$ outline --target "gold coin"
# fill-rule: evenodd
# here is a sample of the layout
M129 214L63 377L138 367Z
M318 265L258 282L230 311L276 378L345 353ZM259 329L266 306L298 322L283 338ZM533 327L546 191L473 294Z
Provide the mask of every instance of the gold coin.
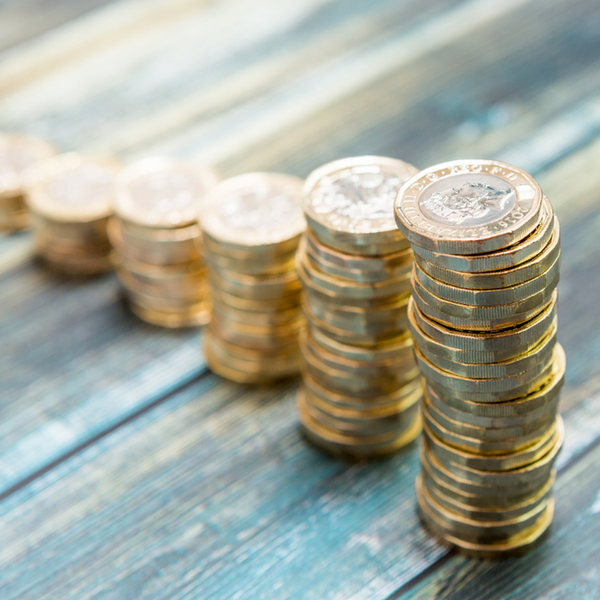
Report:
M206 304L199 310L191 310L186 313L174 313L158 311L133 302L129 302L129 306L132 312L141 319L151 324L162 327L173 328L179 328L199 326L206 324L210 318L210 313Z
M482 160L459 160L434 166L420 172L403 185L397 196L394 208L397 226L410 243L440 253L467 255L482 254L515 245L536 228L542 205L542 192L535 180L521 169L498 161Z
M297 243L306 226L302 208L302 179L288 175L267 173L250 173L226 180L213 189L204 202L199 216L200 226L207 238L207 243L213 240L221 246L227 245L231 250L243 250L248 248L261 249L267 248L280 249L292 239Z
M244 298L224 291L211 283L211 293L215 301L230 307L247 312L275 312L283 310L294 309L300 310L300 295L298 291L279 298L256 300Z
M308 224L315 237L324 244L352 254L374 254L378 255L405 250L409 246L394 224L393 205L394 199L402 184L417 172L416 168L399 160L372 156L364 156L339 160L326 164L312 172L307 179L304 188L304 208Z
M244 275L275 275L285 273L290 271L294 268L295 258L295 253L286 254L275 261L267 263L261 262L255 259L243 260L219 256L214 253L203 251L202 256L205 261L212 269L220 272L227 271Z
M13 231L19 231L27 228L30 224L30 215L26 209L19 210L8 212L0 211L0 231L12 232Z
M119 175L115 205L115 213L122 219L130 223L147 227L164 229L185 227L195 223L207 192L219 182L219 176L214 170L187 162L168 158L157 157L144 159L124 169Z
M296 322L302 316L299 307L294 307L283 310L266 310L261 312L238 309L219 302L215 302L213 297L213 310L218 313L221 318L243 324L268 327L273 326L285 326Z
M428 335L440 343L456 349L474 353L489 352L494 353L500 351L516 348L520 350L525 347L530 349L536 346L556 316L556 303L557 295L555 291L550 303L532 320L520 326L507 330L489 333L465 332L448 329L425 316L415 305L411 298L409 305L409 313L413 314L420 328Z
M560 238L558 221L556 221L555 228L548 244L539 254L528 261L517 266L505 270L486 272L473 272L465 273L446 269L425 260L415 254L415 260L419 268L433 279L454 287L478 290L487 290L511 287L521 285L538 277L549 269L556 261L560 255Z
M209 266L209 277L212 286L216 287L225 292L243 298L256 301L279 299L284 296L298 294L301 290L301 285L295 269L277 275L246 275L213 268Z

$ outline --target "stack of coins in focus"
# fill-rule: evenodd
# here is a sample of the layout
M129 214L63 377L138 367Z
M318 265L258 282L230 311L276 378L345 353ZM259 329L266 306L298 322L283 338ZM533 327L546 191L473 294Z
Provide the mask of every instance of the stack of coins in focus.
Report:
M27 187L35 178L35 170L42 162L55 154L54 148L46 142L37 138L18 134L8 134L0 133L0 231L17 231L28 227L29 219L25 201L25 195Z
M109 236L114 249L113 257L116 270L131 310L143 320L156 325L175 328L206 324L210 315L209 291L205 267L198 248L200 233L196 220L203 200L208 191L218 183L220 177L211 169L179 160L164 158L148 158L126 168L119 174L114 217L109 224Z
M301 422L307 437L317 445L335 454L364 458L393 452L415 439L420 432L419 401L422 394L418 369L412 351L412 341L408 331L407 308L410 296L410 277L412 254L407 241L394 224L393 201L402 184L417 172L414 167L396 159L367 156L336 161L319 168L308 177L304 190L304 206L308 227L297 257L298 272L303 285L303 307L308 327L301 337L303 381L297 401Z
M422 451L422 471L416 483L420 513L428 529L442 540L469 553L482 556L495 556L527 550L546 532L553 518L552 484L554 479L553 464L563 442L563 424L556 410L565 370L565 354L556 341L556 299L560 254L558 221L537 183L523 170L496 161L460 161L436 166L419 173L400 190L395 207L397 225L413 246L415 261L411 283L413 295L408 314L417 360L427 385L422 404L425 436Z
M211 320L204 337L204 349L208 365L216 373L236 382L258 384L297 374L299 370L298 335L305 326L300 307L300 285L293 261L300 238L306 227L302 209L302 180L288 175L264 173L251 173L226 180L213 189L203 204L199 219L202 232L202 249L207 264L213 304Z
M37 252L49 266L68 274L92 275L104 272L111 268L110 254L111 249L107 234L108 219L112 213L116 187L114 182L120 167L116 163L106 160L85 158L73 153L52 157L38 167L35 182L27 191L27 203L31 216L31 222L34 232Z

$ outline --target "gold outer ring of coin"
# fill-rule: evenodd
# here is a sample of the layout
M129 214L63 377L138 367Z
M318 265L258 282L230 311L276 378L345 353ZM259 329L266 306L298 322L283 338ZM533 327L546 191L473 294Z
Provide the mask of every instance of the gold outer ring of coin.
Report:
M317 265L311 264L310 259L299 249L296 259L296 267L300 279L305 286L326 296L352 299L378 299L406 295L410 290L410 271L403 277L381 283L360 284L355 282L348 282L318 271Z
M531 233L537 225L542 205L542 193L536 181L523 170L499 161L481 160L459 160L436 165L420 172L404 184L397 195L394 205L395 217L398 227L410 243L439 253L468 255L491 252L514 245ZM433 218L425 212L424 200L429 201L427 196L450 186L455 191L462 185L490 185L489 179L501 181L514 197L514 203L505 210L487 211L492 213L488 218L474 218L475 223L468 222L469 215L459 214L459 221L453 220L454 212Z
M180 283L184 285L190 282L196 282L200 278L204 278L206 271L205 265L200 261L163 265L158 265L138 260L127 256L115 250L114 254L115 262L121 267L150 284L164 284L171 283L176 284Z
M305 236L307 249L325 261L340 268L345 269L360 271L388 273L402 268L406 265L412 265L413 254L411 249L407 248L398 252L379 255L364 255L349 254L323 244L316 238L311 230L307 229Z
M510 377L526 372L533 368L539 363L545 363L551 359L557 339L557 329L554 325L537 346L528 353L520 356L513 360L488 364L469 364L446 359L429 353L417 341L416 345L421 353L433 364L440 369L462 377L480 379Z
M78 259L88 259L101 258L105 260L111 252L111 248L109 244L92 238L88 239L80 239L58 236L53 231L46 228L38 228L37 225L33 227L33 232L36 245L39 249L46 249L50 252L54 253L57 257L62 255L67 259L71 258Z
M107 233L108 218L100 219L88 222L66 222L54 221L36 214L31 214L31 226L34 231L43 231L50 237L58 239L66 244L75 244L81 246L92 246L109 248L110 244Z
M445 269L427 261L415 254L415 261L420 269L433 279L452 286L464 289L487 290L505 288L520 285L541 275L557 260L560 254L560 237L558 221L556 221L556 225L549 243L540 253L528 261L510 269L488 272L472 272L466 273Z
M22 198L27 188L35 182L37 169L43 162L56 154L56 149L43 139L27 135L2 132L0 136L0 161L9 165L9 173L5 173L0 179L0 200L18 197Z
M378 361L392 359L398 359L412 354L412 346L413 344L411 336L406 332L388 342L372 348L367 348L350 344L345 344L337 341L324 334L320 329L313 327L309 324L310 334L319 344L330 351L330 352L351 360L374 361Z
M300 390L297 398L297 405L301 423L305 434L310 441L319 447L335 455L347 456L352 458L361 459L390 454L411 443L417 438L421 430L421 422L419 412L414 421L407 430L399 435L355 436L345 435L324 426L312 418L304 409L302 397L302 390Z
M302 250L311 262L316 265L321 272L348 281L352 281L360 284L369 283L379 283L405 276L412 269L412 262L410 259L400 266L392 269L385 270L380 270L360 268L350 268L330 262L314 251L308 242L307 236L301 244Z
M283 240L274 245L251 245L237 244L230 242L225 242L211 236L207 231L203 231L199 245L204 248L206 252L226 259L246 261L254 259L260 262L267 263L270 261L281 261L282 257L287 257L295 252L299 244L302 232L298 233L292 237Z
M138 305L153 311L164 313L185 315L191 313L196 313L203 310L209 310L211 305L209 297L205 295L200 298L191 300L180 300L154 296L137 292L128 288L122 284L124 296L131 302Z
M527 448L512 452L507 452L503 454L485 455L478 454L457 448L446 443L439 438L424 424L425 443L428 451L449 470L455 468L457 473L462 473L467 469L471 470L470 482L476 481L475 477L479 477L483 485L498 485L499 480L509 482L513 480L523 483L532 477L531 469L544 468L555 459L562 446L564 439L564 425L560 415L556 415L555 424L547 431L545 435ZM495 473L507 475L503 478L489 473Z
M542 418L523 424L518 424L501 427L484 427L463 421L460 413L449 416L446 411L433 404L430 394L425 393L423 399L424 410L431 416L432 421L439 424L443 429L463 439L472 440L499 441L504 442L517 439L524 440L535 434L539 437L551 426L556 414L555 406L552 410L546 411ZM430 427L435 434L442 438L436 428ZM453 445L460 447L461 443Z
M339 398L345 399L344 395L331 392L320 386L313 380L310 385L304 384L304 393L313 405L337 418L357 419L380 419L393 416L404 411L413 405L418 404L422 395L422 391L420 387L415 387L412 392L401 397L401 399L391 403L379 405L344 403L338 402ZM318 394L314 392L315 385L320 390Z
M67 153L50 158L37 167L35 182L27 189L26 202L31 212L56 222L79 223L106 219L113 213L113 205L116 192L115 181L120 168L119 163L107 159L89 158L73 153ZM98 190L98 178L99 173L103 174L104 180ZM93 178L89 175L90 170L94 172Z
M542 273L528 281L514 286L497 289L478 290L461 288L443 283L434 279L421 270L417 263L413 264L413 274L421 285L431 293L438 297L455 303L476 306L491 306L514 303L540 292L557 281L560 265L560 258L558 255L552 264Z
M528 501L540 493L548 484L548 479L540 482L534 481L534 485L511 487L487 486L471 483L456 476L445 468L439 461L428 452L424 444L421 444L420 453L422 472L427 473L428 477L433 478L438 486L443 488L445 494L455 500L480 509L488 508L508 508ZM549 480L556 475L553 469L550 473Z
M300 307L298 306L283 310L255 312L235 308L217 301L213 298L213 309L227 319L238 323L269 327L270 326L284 326L291 323L296 322L301 315Z
M414 310L410 309L407 314L409 329L413 338L421 351L432 363L437 364L437 360L450 361L470 365L492 365L496 363L500 364L515 361L523 360L534 352L543 339L547 338L550 331L554 331L557 327L557 320L556 315L547 330L543 332L535 345L529 344L520 347L490 352L481 352L455 349L439 342L425 333L416 321Z
M402 411L385 417L374 417L367 418L363 415L357 418L335 416L318 406L307 392L303 390L305 411L316 421L329 428L348 435L375 435L393 432L397 433L413 423L415 418L419 411L418 403L416 403Z
M121 170L117 180L117 194L115 200L115 214L125 221L136 225L160 229L180 228L194 224L197 218L197 214L208 190L214 187L220 180L218 173L210 167L202 166L190 162L164 157L154 157L141 160ZM153 190L165 188L164 179L174 178L176 183L171 193L181 198L183 193L181 187L186 188L188 196L192 196L191 200L184 205L172 206L165 210L167 204L164 192L156 203L151 206ZM147 180L151 181L147 188L142 188ZM141 202L138 195L143 196ZM186 181L182 187L182 180Z
M130 301L128 304L132 312L141 319L151 324L162 327L173 328L181 328L201 326L206 324L210 318L210 312L207 305L196 312L192 311L187 314L176 314L154 310Z
M312 377L308 371L302 369L303 383L306 390L313 396L317 396L327 405L337 407L341 410L348 410L378 414L385 414L397 412L406 403L411 403L419 399L422 394L421 382L418 377L403 386L397 388L393 392L377 396L373 395L367 396L357 396L335 391L325 387Z
M550 302L552 295L558 284L558 275L544 288L528 297L509 304L491 305L471 305L461 304L441 298L427 290L415 277L413 272L411 279L411 288L414 299L421 312L428 313L436 320L436 315L443 315L442 319L454 323L470 321L474 323L473 327L465 326L466 329L474 329L484 323L487 328L491 328L496 324L508 324L508 326L515 326L528 319L531 315Z
M275 251L286 247L290 240L294 240L293 245L306 228L302 207L302 188L303 182L300 178L289 175L276 173L248 173L224 180L210 191L203 202L199 217L200 227L213 247L226 247L231 251L253 248L258 252L272 247ZM276 203L270 202L275 197ZM235 218L232 222L232 214Z
M306 347L316 357L325 364L334 369L347 370L356 376L363 375L369 375L378 376L388 371L394 372L398 370L407 369L413 369L416 363L412 354L407 354L397 359L388 359L380 361L360 361L349 359L331 352L325 347L318 343L307 329L300 333L299 341L301 345Z
M215 269L209 265L208 276L213 285L226 292L240 297L258 301L263 300L270 300L287 294L300 293L302 286L295 269L277 275L246 275Z
M264 275L275 275L285 273L294 269L295 259L295 254L293 253L273 263L266 264L253 260L242 261L238 259L232 259L221 256L217 256L213 253L207 252L203 252L202 257L206 264L214 270L221 272L225 271L229 271L236 274L257 276Z
M503 542L480 544L465 541L447 532L441 524L437 522L427 508L418 503L420 518L427 530L437 539L444 544L474 558L497 559L509 556L520 556L538 544L545 536L553 520L554 508L554 503L551 498L546 511L537 523L529 530L523 532Z
M455 349L470 352L495 352L514 348L535 347L556 316L556 303L557 295L555 291L549 304L531 321L513 329L489 333L465 332L449 329L429 318L420 311L411 298L408 311L413 314L418 325L424 332L438 342Z
M120 220L116 217L112 217L109 221L107 229L110 241L117 251L127 257L155 265L167 265L184 264L201 260L201 256L193 240L201 234L199 228L195 225L172 229L154 229L138 227L132 228L130 224ZM144 228L145 232L141 233Z
M553 470L541 489L522 501L505 506L486 506L482 507L470 504L467 497L458 498L454 491L437 478L424 467L420 474L424 483L437 502L448 509L463 516L479 520L501 521L527 513L532 508L549 499L552 495L552 489L555 479L555 471Z
M474 379L460 376L441 370L424 357L417 347L414 348L416 358L422 374L430 385L435 384L442 386L449 393L445 395L460 395L465 398L472 393L482 397L490 397L489 402L499 402L512 399L524 394L520 394L510 397L514 393L534 386L529 392L541 387L534 382L547 379L551 372L555 354L564 352L558 343L552 357L546 364L540 364L536 365L528 371L509 377L504 377L492 379Z
M38 249L39 254L41 258L49 267L58 272L63 274L75 276L90 276L97 275L108 272L112 269L112 265L108 255L103 257L78 257L54 254L47 248L42 250Z
M443 530L445 532L455 536L464 541L474 544L493 544L504 543L512 538L537 527L546 514L553 501L552 499L538 506L528 513L509 521L503 522L477 521L464 517L445 508L434 500L424 485L422 479L418 477L417 484L417 492L419 507L427 511L427 515L433 517Z
M397 246L398 252L408 246L403 237L395 226L392 209L393 199L390 199L390 215L371 217L365 213L367 202L364 198L358 199L359 191L354 189L347 201L345 209L336 210L339 202L327 212L315 196L322 185L333 185L336 174L351 172L356 176L359 172L366 174L385 173L399 180L400 185L418 172L414 166L399 160L385 157L369 156L363 156L343 159L327 163L310 173L303 187L304 209L308 225L318 238L328 245L340 249L338 242L354 248L353 254L369 253L366 248L387 248L374 254L386 254L388 248ZM355 202L362 208L356 218L349 217L349 208ZM361 222L359 228L354 225L355 221ZM335 216L328 217L329 213Z
M440 418L440 413L424 400L422 407L424 422L431 433L442 442L465 452L476 453L483 456L497 455L502 453L517 452L533 446L540 440L545 438L553 426L552 422L546 424L538 430L533 430L524 435L517 435L507 439L495 434L499 434L502 430L489 430L485 428L471 428L475 431L464 432L464 428L458 427L456 423L443 418L443 412Z
M497 425L519 423L537 419L541 413L556 407L558 400L559 393L564 383L565 371L565 354L558 352L555 358L550 376L543 386L526 396L508 402L494 403L480 403L462 399L455 399L450 396L440 396L427 384L426 390L434 405L443 411L446 406L451 410L458 411L463 421L469 421L480 426L488 426L489 422Z
M411 247L414 253L422 259L445 269L466 273L480 273L492 271L499 271L512 268L529 260L536 256L547 246L554 228L558 223L548 199L544 197L537 227L532 233L515 245L495 252L475 255L463 255L445 254L431 251L414 244Z

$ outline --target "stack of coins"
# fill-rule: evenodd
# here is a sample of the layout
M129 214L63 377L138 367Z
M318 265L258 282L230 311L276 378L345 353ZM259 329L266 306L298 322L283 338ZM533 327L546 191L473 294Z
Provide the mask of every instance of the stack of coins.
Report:
M558 221L537 183L526 172L501 162L479 160L447 163L425 170L406 183L398 195L395 208L397 225L411 243L415 255L409 316L416 357L427 385L422 404L425 437L422 449L422 471L416 483L422 521L440 539L473 555L494 556L523 551L539 540L553 519L552 483L554 478L553 464L563 442L563 424L557 413L558 395L564 379L565 355L556 341L556 299L560 254Z
M367 156L334 161L316 170L308 177L304 190L304 206L308 227L297 257L298 272L303 284L303 306L308 326L301 336L301 349L303 362L303 383L297 401L301 422L308 438L317 445L335 454L364 458L393 452L415 439L422 428L417 405L422 392L408 328L407 312L412 254L407 241L394 224L393 201L402 184L417 172L414 167L396 159Z
M26 188L35 177L35 170L43 161L54 155L55 151L48 143L37 138L16 134L10 134L0 133L0 231L16 231L29 227L29 219L25 201Z
M206 324L210 315L209 291L205 267L198 248L200 231L196 223L197 216L206 193L219 182L218 175L211 169L182 161L165 158L149 158L127 167L119 175L115 208L116 217L109 224L109 236L114 249L113 258L116 270L131 310L143 320L156 325L173 328Z
M208 365L216 373L236 382L258 384L297 374L299 369L298 333L305 327L300 308L300 285L293 261L300 238L306 227L302 209L302 179L282 174L251 173L226 180L213 189L203 204L199 219L202 232L202 246L212 292L212 316L204 338L204 349Z
M36 181L27 191L27 201L34 233L37 252L46 263L55 269L67 274L80 275L92 275L104 272L111 268L110 254L111 250L107 234L107 222L112 213L115 194L115 179L120 166L109 160L85 158L70 152L47 160L37 169Z

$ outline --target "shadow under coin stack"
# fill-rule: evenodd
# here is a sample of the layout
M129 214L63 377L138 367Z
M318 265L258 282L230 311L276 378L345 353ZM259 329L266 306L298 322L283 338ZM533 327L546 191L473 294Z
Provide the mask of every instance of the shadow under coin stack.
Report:
M8 134L0 133L0 231L17 231L29 227L29 217L25 201L26 190L29 183L35 180L36 169L42 162L55 154L54 148L44 141L37 138L16 134Z
M417 172L414 167L396 159L367 156L336 161L319 168L308 177L304 190L304 205L308 228L298 253L297 266L304 290L303 305L308 327L300 337L303 362L303 385L298 395L298 411L307 437L317 445L335 454L365 458L394 452L415 439L420 432L419 401L422 393L419 374L412 351L412 341L408 332L407 312L412 254L407 241L394 224L393 200L403 183Z
M110 257L111 249L107 234L107 224L113 209L116 188L115 181L120 166L111 161L81 157L73 152L51 158L43 163L37 170L36 182L28 190L27 203L31 216L31 222L34 232L37 252L49 266L64 273L74 275L92 275L106 272L112 268Z
M459 161L438 165L418 174L401 189L396 202L396 217L399 228L410 241L416 258L411 282L413 294L409 314L417 359L427 386L423 401L424 437L421 459L423 469L416 482L419 507L424 524L440 539L470 554L493 557L525 550L541 538L553 519L553 464L564 440L563 424L557 413L558 395L564 379L565 355L557 340L556 300L560 254L558 221L536 182L519 168L493 161Z
M199 220L202 231L202 248L208 268L213 303L211 320L204 336L204 349L208 365L215 373L239 383L260 384L297 374L299 369L298 333L305 327L300 308L300 285L293 261L300 238L306 227L302 209L302 179L282 174L251 173L226 180L212 190L203 204Z
M109 236L114 248L115 267L131 310L140 318L152 324L171 328L204 325L209 319L209 292L205 266L201 258L198 246L200 231L195 221L206 193L220 181L214 170L182 161L163 158L149 158L127 167L119 176L115 209L116 217L109 223Z

